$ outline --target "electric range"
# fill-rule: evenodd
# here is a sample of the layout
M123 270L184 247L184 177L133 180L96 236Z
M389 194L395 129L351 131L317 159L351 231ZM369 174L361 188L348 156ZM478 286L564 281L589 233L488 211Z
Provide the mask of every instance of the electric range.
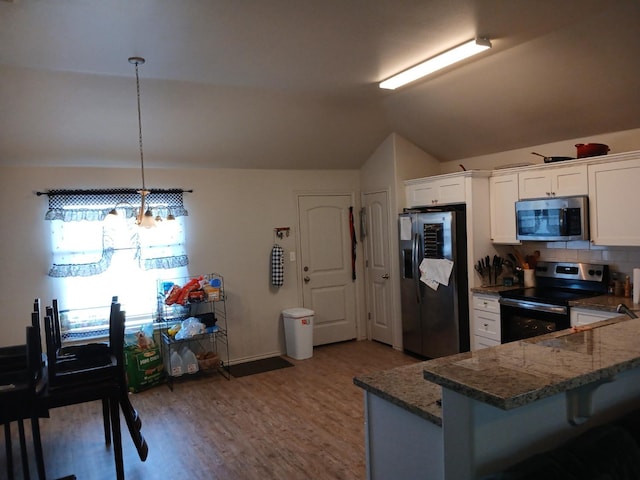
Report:
M570 302L598 295L606 294L609 281L609 270L607 265L565 262L538 262L535 269L536 286L505 291L500 294L502 338L502 343L528 338L570 327Z

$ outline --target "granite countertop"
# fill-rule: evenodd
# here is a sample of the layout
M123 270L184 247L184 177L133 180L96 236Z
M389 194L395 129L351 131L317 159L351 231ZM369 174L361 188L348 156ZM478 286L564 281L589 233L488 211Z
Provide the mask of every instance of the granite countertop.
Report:
M516 342L417 363L354 378L354 384L437 425L442 425L440 398L443 386L462 394L505 410L516 408L546 397L611 377L617 373L640 366L640 319L630 319L624 315L574 329L570 329ZM614 312L619 303L624 303L632 310L640 312L640 304L632 304L629 298L604 295L573 302L571 306ZM500 290L514 287L479 287L471 291L498 295Z
M437 425L442 426L442 415L440 402L441 398L441 386L434 383L426 381L423 376L424 365L428 362L420 362L413 364L354 378L354 384L396 405Z
M505 410L516 408L559 393L574 389L640 366L640 320L622 316L574 329L569 329L521 341L513 342L490 348L435 359L424 363L424 378L461 394Z
M587 298L570 302L570 306L612 312L616 312L616 309L619 304L625 304L631 311L640 312L640 304L632 303L632 298L609 295L602 295L599 296Z
M579 300L569 302L570 306L610 312L616 312L616 309L619 304L625 304L631 310L640 314L640 304L632 303L632 299L628 297L623 297L611 295L599 295L601 296L591 297ZM490 295L499 296L501 292L521 288L521 285L508 286L495 285L491 286L472 287L470 292Z
M516 289L522 287L519 285L508 286L500 285L491 285L487 286L473 287L469 290L474 293L478 293L499 296L500 292Z

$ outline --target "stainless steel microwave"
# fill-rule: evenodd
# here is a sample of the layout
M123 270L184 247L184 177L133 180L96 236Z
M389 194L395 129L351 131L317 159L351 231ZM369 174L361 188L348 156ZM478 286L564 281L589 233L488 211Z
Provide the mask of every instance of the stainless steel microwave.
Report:
M516 211L516 218L517 236L518 240L550 241L589 240L588 209L588 196L573 196L571 197L560 197L517 201L515 205Z

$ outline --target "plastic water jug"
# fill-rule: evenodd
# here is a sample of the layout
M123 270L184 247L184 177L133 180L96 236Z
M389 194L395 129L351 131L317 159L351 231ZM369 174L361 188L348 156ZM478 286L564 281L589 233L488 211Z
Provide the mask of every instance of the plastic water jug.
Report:
M171 370L170 374L175 377L180 376L184 373L183 362L181 357L177 350L171 352L170 358Z
M192 374L199 371L199 367L197 359L195 355L189 348L185 346L181 351L182 362L183 370L186 373Z

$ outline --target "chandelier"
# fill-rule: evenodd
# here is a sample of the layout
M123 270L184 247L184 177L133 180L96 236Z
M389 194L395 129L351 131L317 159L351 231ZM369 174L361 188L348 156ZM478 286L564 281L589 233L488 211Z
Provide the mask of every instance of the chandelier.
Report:
M139 142L141 173L142 187L139 192L141 196L141 207L137 216L136 222L140 227L150 228L156 226L156 220L153 215L149 206L145 209L145 204L146 196L150 193L146 188L144 166L143 144L141 114L140 97L140 87L138 66L145 63L145 59L141 57L129 57L128 62L135 65L135 69L137 93L137 102L138 124Z
M141 113L139 70L139 65L143 65L146 61L143 57L130 57L128 59L129 63L135 65L136 87L137 97L138 131L140 158L140 164L142 188L137 191L141 199L141 205L139 209L136 213L136 224L141 227L148 228L155 227L162 219L158 214L155 218L147 201L147 196L151 193L146 187L144 165L143 143ZM167 207L169 212L167 216L167 220L175 220L175 216L172 214L171 209ZM117 205L108 213L111 215L117 215Z

